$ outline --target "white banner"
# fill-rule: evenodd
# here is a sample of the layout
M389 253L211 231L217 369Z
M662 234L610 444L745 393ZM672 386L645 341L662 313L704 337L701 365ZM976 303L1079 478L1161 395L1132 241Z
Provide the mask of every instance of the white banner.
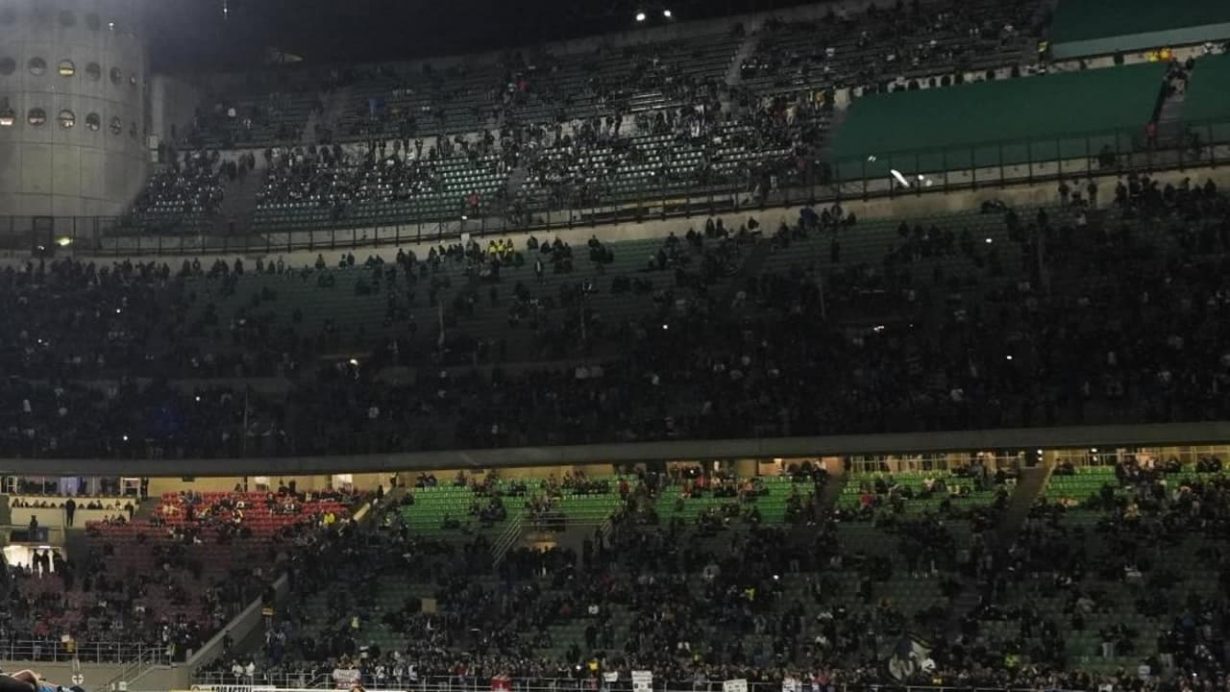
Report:
M747 692L748 688L746 679L734 679L732 680L727 680L723 682L723 692Z
M653 677L652 672L643 670L637 671L631 671L632 686L633 692L652 692L652 685Z

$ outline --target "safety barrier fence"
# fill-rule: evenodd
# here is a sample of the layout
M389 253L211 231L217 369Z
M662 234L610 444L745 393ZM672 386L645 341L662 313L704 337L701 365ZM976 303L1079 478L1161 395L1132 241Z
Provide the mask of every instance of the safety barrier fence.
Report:
M888 152L780 171L776 186L748 180L741 184L696 188L686 193L665 192L616 203L530 211L513 217L490 210L484 214L441 219L359 223L341 218L330 226L290 230L257 228L247 233L226 232L224 223L169 224L157 231L138 227L122 217L0 216L0 250L51 254L69 250L75 255L120 256L209 254L266 254L306 251L317 252L450 241L466 234L477 237L524 231L554 230L653 220L736 213L751 213L763 208L1000 187L1015 184L1218 166L1230 162L1230 119L1188 124L1150 139L1142 131L1109 131L1041 139L1003 141L968 147Z
M499 681L469 677L426 678L397 685L393 684L363 686L365 692L637 692L648 689L657 692L805 692L812 689L810 682L799 682L797 687L779 681L767 682L745 681L670 681L654 678L648 687L636 687L628 676L622 675L617 680L609 681L598 678L537 678L521 680L514 678ZM225 679L236 680L234 674L216 673L197 677L200 681L192 686L193 692L306 692L337 687L330 675L279 676L266 683L257 682L249 683L221 682ZM843 683L825 688L839 692L1040 692L1032 688L977 686L918 686L890 682L886 683ZM1074 692L1059 688L1047 688L1046 692Z
M171 662L166 647L127 642L87 642L56 640L16 640L0 641L0 660L13 661L70 662L111 664L141 661L153 664L163 664Z

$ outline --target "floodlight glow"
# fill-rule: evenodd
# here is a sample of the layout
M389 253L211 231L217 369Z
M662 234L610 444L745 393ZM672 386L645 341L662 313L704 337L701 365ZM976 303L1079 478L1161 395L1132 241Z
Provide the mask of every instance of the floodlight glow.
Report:
M895 169L891 169L890 173L902 186L906 187L910 187L910 183L901 172Z
M646 14L643 12L637 12L634 19L638 22L644 22L646 19Z
M663 13L664 18L669 19L673 17L672 13L670 9L665 9L664 8Z

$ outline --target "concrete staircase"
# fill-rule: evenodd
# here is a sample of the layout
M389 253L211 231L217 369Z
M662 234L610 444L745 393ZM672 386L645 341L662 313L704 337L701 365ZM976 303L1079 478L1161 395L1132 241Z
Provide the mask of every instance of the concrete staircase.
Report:
M311 110L300 137L299 144L305 147L317 144L317 129L320 122L321 111L315 110Z
M138 504L134 513L134 519L149 519L154 515L160 498L154 497L147 497Z
M515 199L521 193L528 178L530 168L536 161L541 152L536 149L531 149L520 155L514 168L509 171L505 189L507 199Z
M765 262L772 251L770 244L765 242L758 242L745 259L739 271L736 276L737 281L741 287L743 281L750 277L758 276ZM761 230L767 233L772 231L761 226Z
M329 93L324 99L324 105L314 123L310 120L308 127L305 131L305 137L310 133L313 143L317 143L315 124L319 124L324 129L335 133L340 122L351 102L352 92L351 87L347 86Z
M506 184L507 199L515 199L517 195L523 188L529 174L528 166L528 162L522 160L512 169L509 172Z
M724 80L728 86L736 86L742 83L741 70L742 64L755 53L760 41L760 33L756 31L750 31L736 52L727 70Z
M228 184L215 221L214 232L219 235L242 234L249 232L258 201L257 196L265 179L263 171L260 167Z
M993 553L1003 553L1011 545L1027 518L1030 510L1044 490L1053 468L1050 464L1021 469L1013 492L1010 496L1006 506L996 525L996 530L985 549ZM962 619L977 607L980 599L980 584L975 581L964 580L962 584L962 590L953 598L949 608L949 630L955 633Z
M1030 510L1044 490L1054 467L1048 464L1020 470L1015 490L1010 497L1006 508L998 523L994 547L1005 549L1010 546L1028 516Z
M836 508L837 503L849 481L849 473L844 472L830 475L828 481L822 490L817 501L817 515L822 518L831 517ZM790 545L803 550L811 550L818 531L823 522L813 526L798 525L791 529L789 539Z
M1157 117L1158 135L1159 141L1168 141L1181 139L1184 133L1183 113L1185 103L1186 91L1167 96L1164 100Z
M821 515L824 516L832 513L836 507L837 502L849 481L849 474L843 471L841 474L831 474L822 492L818 501Z

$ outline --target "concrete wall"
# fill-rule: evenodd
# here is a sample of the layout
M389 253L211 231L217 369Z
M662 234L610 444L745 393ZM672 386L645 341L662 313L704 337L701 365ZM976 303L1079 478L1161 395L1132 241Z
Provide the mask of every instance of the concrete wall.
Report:
M1013 428L989 430L749 439L671 441L496 449L454 450L401 453L278 458L109 460L105 459L40 459L43 472L49 475L81 475L86 468L89 473L177 477L192 475L232 476L237 473L257 474L393 473L437 469L465 469L469 472L483 469L663 461L661 460L818 457L854 454L887 454L1067 447L1076 448L1116 445L1135 446L1189 444L1224 444L1230 442L1230 422ZM0 473L26 461L0 458Z
M1058 59L1066 59L1128 51L1137 51L1169 46L1198 44L1223 40L1230 37L1230 23L1221 23L1201 26L1091 39L1054 44L1051 48L1052 55Z
M1055 182L1009 184L1003 187L988 184L978 189L947 193L925 192L920 188L913 194L906 192L892 198L848 199L842 201L843 208L863 219L909 219L978 209L983 201L999 199L1012 206L1033 206L1059 203ZM524 231L512 232L499 236L512 239L517 247L522 247L531 234L541 240L559 238L575 246L582 245L594 234L606 243L666 236L672 232L682 236L690 228L702 230L707 216L698 214L689 218L658 219L598 226L581 226L570 229L530 232ZM360 263L369 256L379 256L389 262L395 258L398 247L387 244L381 247L331 250L236 254L231 252L220 256L230 262L242 257L247 264L259 256L268 261L283 260L287 267L312 266L318 254L324 257L329 266L336 267L339 257L350 251ZM801 206L793 205L718 214L727 227L734 229L754 216L765 233L772 233L782 221L789 224L797 221ZM1230 167L1221 166L1216 168L1204 167L1155 172L1151 177L1163 184L1170 182L1177 184L1186 177L1199 184L1210 178L1222 189L1230 189ZM1094 177L1103 193L1102 200L1110 199L1120 176L1106 175ZM422 260L436 243L415 243L409 240L399 246L408 252L413 250ZM203 253L186 253L181 256L169 254L156 258L175 268L185 259L204 256ZM28 260L24 257L0 258L0 264L22 265ZM136 261L150 261L153 257L134 254L129 259ZM1084 180L1078 176L1070 176L1069 181ZM478 241L485 244L489 237L479 237ZM455 243L458 239L450 238L443 242Z
M149 492L152 497L160 496L164 493L188 490L199 492L221 492L232 491L236 485L244 482L244 476L228 476L194 477L189 480L182 478L150 478ZM287 476L269 475L270 488L276 490L280 482L295 482L297 490L301 492L323 490L333 487L331 474L320 474L318 475L291 475ZM351 479L355 488L361 490L374 490L377 485L383 484L387 489L389 485L389 474L381 473L353 473ZM251 491L256 491L256 475L246 477Z
M15 124L0 128L0 215L37 216L107 215L117 213L127 205L143 183L146 169L144 161L146 122L144 105L147 74L147 55L141 35L140 0L6 0L0 4L0 110L13 110ZM46 118L41 126L29 122L33 109L40 109ZM72 115L72 127L61 125L60 114ZM42 61L42 69L32 69L32 61ZM60 74L61 63L71 74Z
M202 89L190 79L166 75L154 75L150 81L150 134L160 142L171 144L183 137L190 130L196 109L204 97Z
M11 508L11 520L14 526L27 526L32 516L37 517L40 526L49 527L62 527L66 523L65 510L61 508ZM83 527L88 521L100 521L109 518L122 515L127 519L127 513L121 510L96 510L78 509L74 516L74 526Z

